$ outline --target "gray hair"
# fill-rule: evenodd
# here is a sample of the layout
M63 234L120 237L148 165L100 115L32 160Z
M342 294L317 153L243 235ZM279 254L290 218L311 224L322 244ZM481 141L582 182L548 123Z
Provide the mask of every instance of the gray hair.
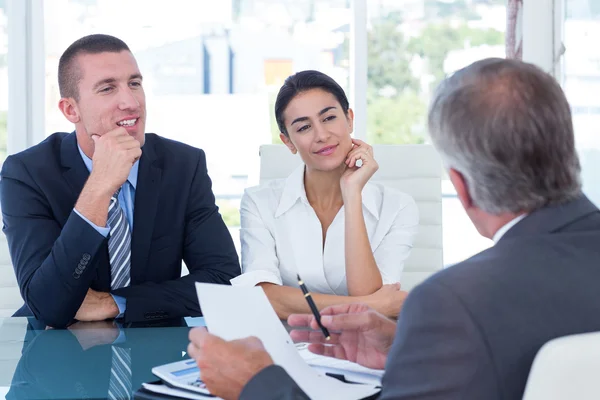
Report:
M496 215L506 212L529 212L545 206L564 203L581 195L580 166L574 143L574 135L570 107L562 90L555 80L536 66L515 60L501 59L484 59L456 72L439 86L430 107L428 121L430 135L446 166L460 172L464 177L474 204L485 212Z

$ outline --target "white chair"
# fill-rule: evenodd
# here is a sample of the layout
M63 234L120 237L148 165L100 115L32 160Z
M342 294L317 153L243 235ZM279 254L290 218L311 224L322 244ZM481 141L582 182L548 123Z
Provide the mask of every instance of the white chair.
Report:
M441 181L442 168L440 158L432 146L428 145L374 145L374 153L380 167L377 173L373 176L372 181L397 189L412 196L417 204L420 214L419 230L410 256L405 265L401 283L403 289L409 290L443 267L442 224ZM301 163L300 157L292 154L285 145L262 145L260 149L260 184L265 183L271 180L285 178Z
M566 399L589 400L600 400L600 332L566 336L552 340L542 347L536 356L532 365L525 390L523 400L562 400Z
M23 305L23 301L21 297L11 261L5 234L0 233L0 318L9 317L19 308Z

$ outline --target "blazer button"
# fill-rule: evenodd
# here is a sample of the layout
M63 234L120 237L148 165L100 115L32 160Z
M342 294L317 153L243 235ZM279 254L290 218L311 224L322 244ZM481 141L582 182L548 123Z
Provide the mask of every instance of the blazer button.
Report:
M86 261L86 262L90 260L91 258L90 254L88 253L84 253L82 257L82 259Z
M74 279L79 279L81 275L82 274L78 273L77 269L72 275Z

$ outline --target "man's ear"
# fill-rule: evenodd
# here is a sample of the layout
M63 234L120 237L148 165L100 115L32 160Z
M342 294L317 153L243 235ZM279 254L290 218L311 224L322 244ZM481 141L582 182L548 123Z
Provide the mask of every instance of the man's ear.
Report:
M472 198L469 191L468 185L465 178L463 174L458 171L454 169L450 168L448 172L449 178L456 190L459 199L464 209L467 210L474 206Z
M297 149L296 148L289 138L289 137L285 135L282 133L280 133L280 138L282 141L289 149L293 154L296 154L297 153Z
M74 124L80 122L80 117L78 108L73 98L61 98L59 102L59 109L63 114L70 122Z

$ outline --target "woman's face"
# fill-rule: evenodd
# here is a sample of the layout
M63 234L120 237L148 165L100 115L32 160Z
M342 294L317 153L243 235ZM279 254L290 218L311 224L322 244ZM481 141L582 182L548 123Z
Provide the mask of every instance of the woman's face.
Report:
M346 116L340 104L334 95L321 89L312 89L296 95L288 105L283 114L285 125L289 134L289 138L282 134L280 136L282 140L294 154L298 152L308 168L324 171L334 170L341 166L352 147L351 135L353 128L353 113L351 109Z

